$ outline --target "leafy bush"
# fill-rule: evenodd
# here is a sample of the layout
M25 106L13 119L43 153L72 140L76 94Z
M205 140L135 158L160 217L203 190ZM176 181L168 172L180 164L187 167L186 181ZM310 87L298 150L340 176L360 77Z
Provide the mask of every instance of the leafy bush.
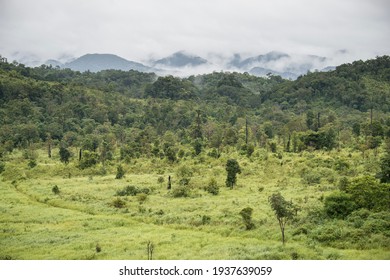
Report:
M112 201L111 205L116 208L124 208L126 206L126 202L118 197L116 198Z
M28 163L28 167L32 169L33 168L37 166L37 163L35 159L30 159Z
M124 176L125 172L122 166L123 165L118 165L117 169L117 173L115 179L122 179Z
M52 188L52 192L56 195L58 195L60 192L60 190L58 186L56 185L55 184Z
M96 152L84 151L82 159L79 164L79 168L81 169L85 169L91 167L95 165L99 162L99 156Z
M342 218L342 219L346 217L350 214L356 209L356 205L354 201L352 199L350 195L343 192L334 192L325 198L324 207L326 214L331 218Z
M5 163L1 161L0 162L0 174L5 171Z
M359 208L365 208L370 210L381 211L386 211L390 209L390 184L379 183L374 177L368 176L363 176L355 179L347 186L346 191L352 198Z
M189 197L190 193L190 189L189 191L188 187L184 186L180 186L172 190L172 196L176 198L183 197Z
M207 186L205 187L204 188L205 191L209 192L209 193L214 195L218 195L219 191L219 186L218 188L217 182L215 178L211 178Z
M303 172L301 176L304 183L309 185L318 184L321 182L321 177L322 177L320 173L316 170L311 170L309 171Z
M143 188L141 189L135 186L130 185L128 186L127 186L121 190L118 190L116 193L117 196L135 196L140 193L143 193L147 195L150 193L150 189L148 188Z
M242 209L239 214L240 214L244 222L246 229L246 230L250 230L256 227L252 221L252 215L253 209L249 207L245 207L247 208Z

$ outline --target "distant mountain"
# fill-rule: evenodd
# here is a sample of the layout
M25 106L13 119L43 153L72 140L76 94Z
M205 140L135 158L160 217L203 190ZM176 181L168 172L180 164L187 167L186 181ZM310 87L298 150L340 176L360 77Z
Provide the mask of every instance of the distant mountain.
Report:
M241 55L239 54L235 54L231 61L227 64L229 65L227 66L234 67L241 69L247 69L251 68L256 65L263 65L267 64L271 62L280 60L284 58L289 58L291 57L287 54L279 52L274 51L266 54L247 58L248 59L241 59Z
M173 54L167 57L158 60L153 62L154 65L161 67L177 68L186 67L194 67L206 64L208 63L208 61L198 56L195 56L181 51Z
M112 69L125 71L132 70L136 70L142 72L152 72L153 69L140 63L129 61L116 55L110 54L87 54L70 62L63 64L62 68L69 68L73 70L84 72L85 71L97 72L99 71Z

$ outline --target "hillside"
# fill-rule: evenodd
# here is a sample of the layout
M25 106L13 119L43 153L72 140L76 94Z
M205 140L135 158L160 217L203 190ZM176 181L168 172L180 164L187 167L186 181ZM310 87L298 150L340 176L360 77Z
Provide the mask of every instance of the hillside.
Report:
M31 68L15 63L0 62L0 192L0 226L4 229L0 235L0 259L144 259L148 241L155 245L155 259L390 259L390 183L390 57L384 57L338 66L334 71L309 73L292 82L272 74L264 78L238 72L218 72L181 78L134 71L108 70L97 72L81 72L47 66ZM282 245L281 233L271 200L290 210Z

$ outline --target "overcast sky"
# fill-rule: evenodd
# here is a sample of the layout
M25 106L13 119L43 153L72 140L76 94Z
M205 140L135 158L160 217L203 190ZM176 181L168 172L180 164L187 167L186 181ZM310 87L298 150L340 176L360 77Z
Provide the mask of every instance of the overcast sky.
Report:
M11 59L19 58L25 55L34 55L43 60L64 57L76 57L88 53L113 53L130 60L142 61L151 57L160 58L179 50L183 50L206 57L209 52L227 55L237 52L249 55L257 55L274 50L290 53L332 56L347 51L349 59L362 59L373 58L378 55L390 54L390 1L386 0L213 0L16 0L0 0L0 54Z

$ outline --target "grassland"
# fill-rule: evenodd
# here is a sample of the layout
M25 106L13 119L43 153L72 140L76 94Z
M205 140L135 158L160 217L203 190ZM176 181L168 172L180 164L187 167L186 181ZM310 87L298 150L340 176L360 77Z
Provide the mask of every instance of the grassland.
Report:
M217 159L202 154L198 157L184 156L178 163L170 164L165 160L145 158L134 159L122 164L126 173L124 179L115 179L117 160L83 170L78 169L76 158L66 165L59 161L58 150L53 150L53 157L49 159L42 148L35 152L37 166L30 168L22 150L7 155L5 169L0 178L0 258L5 259L147 259L146 243L150 240L154 245L154 259L390 259L390 231L376 230L372 219L358 220L330 220L321 217L324 197L336 189L341 177L354 177L366 174L372 175L378 171L378 159L373 152L362 157L361 153L347 150L276 154L271 153L264 149L256 149L250 159L233 150L224 153ZM287 243L282 245L278 223L268 203L268 197L275 192L281 192L286 199L291 200L301 208L296 219L287 225L286 232ZM233 189L225 188L226 171L225 165L228 158L237 158L243 172L238 175L238 184ZM117 191L129 185L150 189L149 195L117 196ZM247 231L239 213L245 207L253 207L253 221L256 227ZM189 178L188 197L175 197L171 194L177 188L181 177ZM219 187L218 195L211 194L204 190L211 178L215 178ZM389 213L382 213L381 220L389 226ZM167 177L172 175L172 191L167 191ZM120 208L114 206L117 199L123 203ZM339 168L339 161L346 163L347 168ZM52 192L53 186L58 186L59 194ZM165 181L159 182L161 176Z

